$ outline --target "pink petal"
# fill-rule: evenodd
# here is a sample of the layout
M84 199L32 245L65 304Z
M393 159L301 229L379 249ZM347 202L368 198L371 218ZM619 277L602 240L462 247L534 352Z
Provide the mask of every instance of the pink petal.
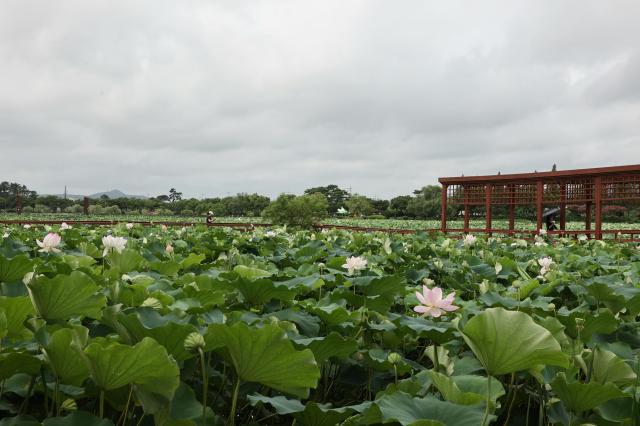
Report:
M37 245L42 248L44 247L44 245L41 241L36 239Z
M413 308L414 311L418 313L427 313L429 312L430 308L422 305L418 305Z
M417 298L421 304L427 304L426 300L420 292L416 291L415 294Z
M429 300L431 305L436 306L441 302L442 298L442 292L441 288L437 287L434 287L431 291L431 295L430 293L431 298Z
M442 306L441 309L442 309L449 312L454 311L460 308L458 307L460 306L451 305L447 305L449 306Z
M432 308L430 314L432 316L436 318L440 317L441 316L443 312L441 309L437 308Z
M452 293L448 294L444 300L450 302L448 303L452 303L454 299L455 295L455 292L450 292Z

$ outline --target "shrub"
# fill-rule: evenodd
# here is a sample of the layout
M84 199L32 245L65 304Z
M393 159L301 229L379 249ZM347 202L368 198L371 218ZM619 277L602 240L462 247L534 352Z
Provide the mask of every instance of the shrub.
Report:
M291 194L281 194L276 200L271 202L268 207L263 210L262 216L275 224L286 225L297 227L308 228L315 224L327 216L328 204L326 197L319 193L315 193L300 196L296 196Z
M180 212L180 214L183 216L194 216L194 211L190 209L185 209Z

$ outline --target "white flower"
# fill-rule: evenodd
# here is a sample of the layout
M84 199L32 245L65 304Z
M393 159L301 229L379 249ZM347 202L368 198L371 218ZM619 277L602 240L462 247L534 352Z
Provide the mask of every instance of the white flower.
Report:
M132 223L128 223L125 225L128 230L131 230L134 226L134 224Z
M114 237L110 235L102 238L102 242L104 246L103 256L106 256L108 252L115 250L117 253L121 253L124 249L127 242L126 238L120 237Z
M344 207L340 207L339 209L338 207L337 213L341 215L345 215L349 213L348 212Z
M5 239L9 237L9 233L7 232L5 232L2 236L3 239Z
M57 248L61 242L61 238L58 234L54 233L48 233L43 239L42 241L36 240L37 245L41 248L38 252L44 252L48 253L57 252L61 251Z
M65 222L62 222L60 226L60 230L67 230L72 228L73 227L69 225Z
M144 236L142 240L143 244L147 244L148 242L147 238L145 237Z
M167 254L171 254L175 251L174 250L173 246L169 243L167 243L165 250Z
M352 257L346 259L346 263L341 266L347 269L350 276L356 271L365 269L367 264L367 260L361 257L352 256Z
M579 241L585 241L589 238L587 236L583 234L584 235L580 235L578 238Z
M554 263L552 258L550 257L543 257L545 258L538 259L538 263L541 267L540 274L540 276L544 276L549 270L552 264Z
M278 234L274 231L272 230L265 232L265 237L270 238L276 237L277 235Z
M540 229L538 233L540 236L544 236L547 235L547 230L545 229Z
M30 229L31 227L31 225L27 224L23 225L23 228L26 229Z
M165 231L168 229L167 225L164 225L164 223L161 227L162 230Z
M476 241L476 237L471 234L467 234L464 238L463 241L463 245L466 246L470 246L474 245Z

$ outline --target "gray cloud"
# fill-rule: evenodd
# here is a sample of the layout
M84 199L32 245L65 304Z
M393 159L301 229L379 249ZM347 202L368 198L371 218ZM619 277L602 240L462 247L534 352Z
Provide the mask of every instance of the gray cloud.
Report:
M640 70L640 3L633 1L448 2L324 1L235 2L97 1L68 0L57 2L6 0L0 10L0 179L19 181L43 193L59 192L66 183L72 192L88 193L117 188L127 192L156 195L174 186L189 196L217 196L246 190L275 195L282 191L300 192L307 187L335 183L372 196L385 197L403 194L448 175L547 170L554 162L564 169L640 162L640 85L637 77Z

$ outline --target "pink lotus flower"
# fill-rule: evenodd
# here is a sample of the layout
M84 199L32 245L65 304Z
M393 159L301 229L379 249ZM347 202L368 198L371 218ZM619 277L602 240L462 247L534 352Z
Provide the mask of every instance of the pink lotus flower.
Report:
M57 248L61 242L61 236L55 233L48 233L43 239L42 241L36 240L37 245L41 248L38 252L44 252L48 253L57 252L61 251Z
M165 250L167 254L171 255L174 251L174 249L173 247L169 242L166 246Z
M414 307L414 311L422 314L425 316L429 315L435 317L440 317L443 313L457 310L459 307L452 304L456 293L452 292L443 299L442 296L442 289L438 287L431 289L423 285L423 293L417 292L415 294L421 304Z

